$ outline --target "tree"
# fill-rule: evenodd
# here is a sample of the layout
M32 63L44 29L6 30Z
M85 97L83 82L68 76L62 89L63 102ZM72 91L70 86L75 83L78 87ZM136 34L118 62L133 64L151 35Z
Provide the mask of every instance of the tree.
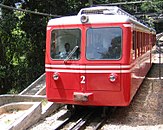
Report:
M22 68L24 64L25 66L23 58L24 54L22 54L23 50L23 47L22 47L25 42L24 34L25 33L20 30L20 25L21 23L16 15L17 14L13 11L4 9L1 9L2 13L0 20L1 23L0 28L0 93L6 93L8 90L13 88L17 86L19 82L20 85L21 83L21 77L23 73L21 73L21 66ZM17 1L10 2L12 1L3 1L3 4L8 5L15 5L13 4ZM16 79L18 82L15 82Z

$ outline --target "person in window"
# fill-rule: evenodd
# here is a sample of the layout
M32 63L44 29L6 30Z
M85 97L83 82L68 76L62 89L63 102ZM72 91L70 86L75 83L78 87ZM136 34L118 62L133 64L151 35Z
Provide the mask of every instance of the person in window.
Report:
M70 51L70 44L69 43L65 43L65 47L66 55L69 55Z
M60 52L60 54L59 54L61 59L63 59L67 57L70 53L71 52L70 48L70 44L69 43L65 43L64 48L65 46L65 51L64 52Z
M113 39L112 38L111 45L112 46L108 47L108 52L105 54L103 56L104 59L119 59L120 58L121 50L121 38L119 37L117 37Z

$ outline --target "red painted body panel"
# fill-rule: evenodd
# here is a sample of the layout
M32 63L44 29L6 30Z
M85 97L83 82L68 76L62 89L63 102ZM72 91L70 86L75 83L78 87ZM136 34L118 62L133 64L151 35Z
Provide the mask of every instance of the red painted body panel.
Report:
M124 93L120 92L108 91L88 91L89 93L93 93L89 98L88 102L79 102L73 101L73 93L75 90L56 89L52 88L48 88L47 95L48 95L48 99L49 101L61 103L65 104L69 104L86 105L103 106L125 106L129 105L130 101L126 100L129 98L125 96ZM80 92L79 89L78 92ZM50 93L49 91L50 89ZM128 93L127 95L129 95Z

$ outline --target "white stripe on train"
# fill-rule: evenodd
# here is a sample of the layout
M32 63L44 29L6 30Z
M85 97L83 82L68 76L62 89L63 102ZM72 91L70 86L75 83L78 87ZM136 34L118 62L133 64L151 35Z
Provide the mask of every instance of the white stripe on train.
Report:
M134 65L110 65L108 66L104 65L100 66L94 65L95 66L83 65L55 65L45 64L45 67L54 68L66 68L64 69L69 68L73 68L76 69L76 68L80 69L78 68L83 69L121 69L119 68L124 69L128 69L132 67Z
M130 70L71 70L63 69L65 70L61 69L47 69L46 67L45 71L48 72L55 72L70 73L129 73L132 71Z

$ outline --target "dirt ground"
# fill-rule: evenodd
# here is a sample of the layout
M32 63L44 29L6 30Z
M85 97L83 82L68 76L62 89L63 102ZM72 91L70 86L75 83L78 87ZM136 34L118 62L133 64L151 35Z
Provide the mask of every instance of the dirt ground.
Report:
M163 130L163 69L163 64L155 63L152 67L150 71L145 79L137 93L131 103L129 107L119 107L114 114L109 120L108 118L107 124L102 127L102 130L128 130L128 129L135 130ZM162 76L162 77L158 77L161 76Z

